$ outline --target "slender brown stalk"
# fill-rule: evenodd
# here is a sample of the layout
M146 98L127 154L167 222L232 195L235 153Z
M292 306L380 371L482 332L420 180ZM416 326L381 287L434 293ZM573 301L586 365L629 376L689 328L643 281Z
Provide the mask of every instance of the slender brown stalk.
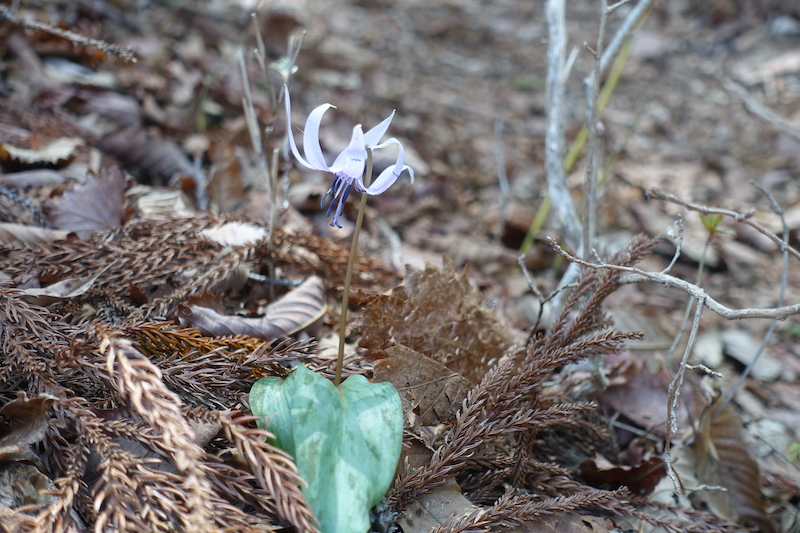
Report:
M346 334L346 321L348 309L350 287L357 248L367 200L367 194L362 192L361 201L353 235L352 243L346 273L343 292L340 325L338 354L334 384L337 388L341 381L341 377L343 365L345 340ZM370 148L367 148L367 162L364 182L364 186L368 187L371 180L372 168L372 152Z

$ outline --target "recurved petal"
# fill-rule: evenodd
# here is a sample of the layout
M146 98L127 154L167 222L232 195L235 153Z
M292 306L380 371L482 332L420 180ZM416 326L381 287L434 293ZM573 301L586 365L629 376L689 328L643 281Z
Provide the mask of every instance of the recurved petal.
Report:
M393 111L392 114L376 126L372 128L364 134L364 141L367 146L372 147L378 144L380 140L386 132L394 117L396 111Z
M296 159L304 166L311 169L320 170L327 170L325 169L321 169L305 160L300 154L294 139L291 120L291 108L290 99L287 87L285 85L285 95L287 131L290 147Z
M404 170L408 170L412 183L414 180L414 174L413 169L404 164L404 150L402 145L396 138L392 138L374 147L376 149L385 147L391 144L397 144L399 148L398 157L395 164L385 169L369 187L364 188L362 179L357 180L357 184L356 188L360 192L372 195L377 195L386 191L399 177Z
M325 112L334 106L330 104L322 104L313 110L310 114L306 122L305 129L303 134L304 150L307 160L313 165L317 165L319 170L331 171L325 160L320 146L319 137L319 131L322 118Z

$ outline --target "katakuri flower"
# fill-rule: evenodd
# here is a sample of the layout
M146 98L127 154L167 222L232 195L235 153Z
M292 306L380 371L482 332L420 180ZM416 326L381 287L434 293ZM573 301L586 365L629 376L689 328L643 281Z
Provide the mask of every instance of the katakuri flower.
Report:
M414 170L404 164L404 152L402 144L394 137L378 144L386 132L394 116L394 112L377 126L364 133L360 124L354 127L350 143L336 158L332 165L327 164L321 150L319 139L319 130L321 121L325 112L335 106L326 103L319 106L311 112L306 122L303 137L304 159L300 154L294 140L291 125L291 108L288 88L285 87L285 95L288 135L293 154L302 165L310 169L328 172L336 175L332 185L321 201L320 207L324 209L324 203L328 196L332 196L326 216L330 216L333 209L334 200L339 199L330 225L341 228L339 221L344 205L352 187L362 194L377 195L387 190L399 177L404 170L408 170L412 183L414 179ZM372 150L383 148L392 144L397 144L399 148L398 158L395 164L385 169L369 187L364 185L364 177L368 148Z

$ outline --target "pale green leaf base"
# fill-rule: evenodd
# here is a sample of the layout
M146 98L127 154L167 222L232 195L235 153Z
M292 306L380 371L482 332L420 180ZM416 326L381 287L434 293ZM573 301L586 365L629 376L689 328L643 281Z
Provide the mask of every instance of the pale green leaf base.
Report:
M338 389L327 379L299 365L285 381L278 378L262 378L256 382L250 392L250 402L253 414L270 422L268 428L276 437L275 444L294 457L301 477L309 484L303 489L306 498L318 519L322 533L365 533L369 528L369 510L380 501L390 487L400 455L403 423L402 407L397 391L389 383L371 383L361 375L352 376L345 380Z

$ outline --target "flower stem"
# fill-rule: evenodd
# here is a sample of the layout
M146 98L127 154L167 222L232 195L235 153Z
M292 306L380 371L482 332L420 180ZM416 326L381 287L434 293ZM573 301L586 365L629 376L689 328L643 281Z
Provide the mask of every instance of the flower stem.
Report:
M349 295L353 269L358 245L358 241L363 220L368 195L362 192L360 205L355 225L345 279L343 292L340 324L338 354L334 384L337 388L341 382L341 377L343 366L344 352L346 332L346 322L348 311ZM371 179L373 159L371 150L367 147L367 161L364 182L365 187L369 186Z

